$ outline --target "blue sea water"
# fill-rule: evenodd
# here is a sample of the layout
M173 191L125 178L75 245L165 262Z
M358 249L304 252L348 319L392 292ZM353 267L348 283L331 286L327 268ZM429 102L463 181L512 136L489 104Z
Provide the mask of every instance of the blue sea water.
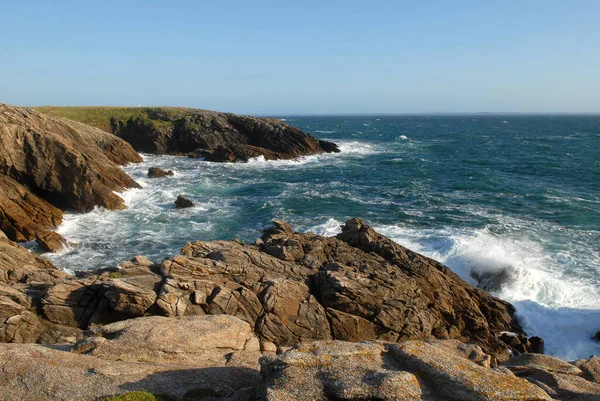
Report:
M375 116L283 117L287 122L319 137L337 142L343 152L284 161L266 161L260 157L247 163L217 164L183 157L143 155L145 162L124 167L143 187L122 194L130 208L123 211L95 210L87 214L69 214L57 231L80 245L61 255L46 255L58 265L70 271L115 265L140 253L158 261L175 254L188 241L238 238L252 243L274 218L289 221L297 231L310 231L333 236L348 217L360 217L397 242L446 264L466 280L476 285L471 273L497 272L508 269L510 278L494 294L514 304L526 332L546 338L547 352L568 360L600 353L600 345L589 338L600 329L600 116L514 116L468 115L462 116ZM147 168L153 166L175 170L174 178L146 179ZM181 192L197 203L193 209L175 210L172 203Z

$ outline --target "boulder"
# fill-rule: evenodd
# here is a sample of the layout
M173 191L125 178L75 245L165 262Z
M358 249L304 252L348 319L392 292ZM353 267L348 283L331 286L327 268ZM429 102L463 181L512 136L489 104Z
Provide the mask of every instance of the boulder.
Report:
M177 198L175 202L175 207L178 208L188 208L193 207L195 206L193 202L191 200L180 194Z
M541 338L536 336L528 337L522 333L506 332L502 332L500 335L500 340L509 346L513 355L518 355L524 353L535 353L544 354L544 340Z
M377 233L361 221L356 219L348 221L337 238L295 233L287 223L276 221L253 246L237 241L194 242L185 245L180 254L158 264L139 256L121 264L122 268L104 270L74 278L50 281L39 293L41 316L53 324L83 329L130 318L156 314L175 317L225 314L237 317L247 322L263 342L283 348L305 341L334 339L348 341L376 340L398 342L414 339L455 339L475 342L493 359L486 362L491 366L510 357L507 346L501 341L499 334L508 330L523 334L510 305L466 283L443 265L403 248ZM29 281L26 271L6 282ZM26 253L35 262L34 255Z
M112 273L104 273L99 276L95 275L79 279L72 278L66 279L47 289L41 303L42 316L52 323L86 329L92 325L101 325L144 315L154 306L162 281L161 277L148 271L143 274L132 275L119 278L112 278Z
M150 167L148 170L147 176L150 178L161 178L174 175L173 171L170 170L166 171L160 168L156 167Z
M508 373L490 369L474 362L458 341L437 341L433 342L411 341L400 344L387 344L379 342L351 343L336 341L322 341L299 345L275 358L261 359L261 373L265 383L264 396L268 401L351 400L462 400L550 400L547 394L537 387Z
M43 331L42 325L36 314L28 310L31 308L31 300L24 292L0 282L0 342L35 342Z
M0 400L36 401L41 399L56 400L99 400L106 397L136 391L143 391L166 396L178 400L211 400L246 401L255 400L260 380L258 360L260 356L258 341L247 324L229 316L170 318L155 317L130 320L95 329L74 346L50 347L32 344L0 344L0 360L4 361L0 374Z
M0 232L4 232L10 240L19 242L24 241L30 241L36 239L36 233L44 232L57 226L62 220L63 215L62 211L32 192L27 188L9 176L0 173Z
M49 261L35 255L24 248L6 238L0 237L0 283L12 285L16 283L53 283L61 280L67 276L62 272Z
M57 233L52 231L48 231L44 232L36 232L36 241L41 248L49 252L57 253L63 251L68 248L68 243L64 237Z
M260 345L249 324L232 316L217 315L215 316L193 316L174 318L155 316L121 321L90 330L81 334L78 342L74 345L73 352L83 353L107 360L171 364L202 365L224 366L234 353L239 353L238 365L256 369L260 355Z
M574 363L569 363L547 355L531 354L516 356L501 364L512 371L516 376L527 380L541 388L555 400L565 400L588 401L600 399L600 385L594 371L598 367L597 358L593 357L588 360L581 360Z
M582 371L583 375L587 380L592 381L596 383L600 383L600 358L596 356L592 356L588 359L582 359L574 362L574 365L578 367Z
M577 376L581 376L582 372L578 367L572 364L551 356L538 354L526 354L513 357L507 361L506 361L501 364L514 372L518 372L522 370L526 370L532 368L536 368L551 372L562 373Z

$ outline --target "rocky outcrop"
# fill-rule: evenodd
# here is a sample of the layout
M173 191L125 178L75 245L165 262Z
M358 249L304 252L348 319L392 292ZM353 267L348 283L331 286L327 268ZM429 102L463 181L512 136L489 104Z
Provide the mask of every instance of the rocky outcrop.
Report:
M89 210L96 206L102 206L112 209L124 208L123 201L113 192L138 186L115 162L139 162L142 158L127 144L98 129L74 122L50 118L31 109L0 105L0 173L11 177L57 207L79 210Z
M599 368L598 357L592 357L588 360L581 360L570 363L549 356L536 354L529 354L515 357L502 364L513 372L516 376L527 380L541 388L554 399L558 400L589 401L600 399L600 382L598 376L591 372Z
M95 400L107 396L140 390L167 395L176 400L371 400L595 400L600 394L598 357L568 363L546 355L528 354L511 357L500 335L509 329L522 334L510 306L468 285L440 264L397 245L356 218L348 221L337 238L295 233L288 224L278 221L252 246L238 241L191 242L177 255L158 264L139 256L114 268L70 277L0 234L0 342L61 344L53 346L25 344L0 344L0 399L36 400L41 398Z
M76 344L50 347L32 344L0 344L0 400L99 400L105 397L140 391L158 394L172 401L208 400L241 401L384 400L470 401L499 400L548 401L552 399L565 400L597 400L597 381L586 379L576 366L550 357L514 358L499 367L489 366L494 359L475 344L466 344L456 340L408 341L399 344L373 341L358 343L338 341L319 341L302 343L283 353L264 352L249 324L233 316L213 316L163 317L145 317L110 324L79 334ZM532 369L542 379L532 378ZM544 375L554 378L558 381L546 380Z
M30 344L0 344L0 359L3 365L0 375L0 400L98 400L108 396L139 390L168 395L177 400L194 400L219 399L235 401L255 400L260 378L258 361L261 356L257 339L252 333L248 324L229 316L174 318L152 317L122 322L99 329L82 339L73 347L64 346L53 349L48 347Z
M111 118L111 132L129 142L137 151L160 154L170 153L174 154L187 153L192 156L203 157L210 161L220 162L245 161L253 157L262 156L269 160L294 158L299 156L323 153L340 152L336 144L320 140L279 120L271 118L260 118L202 110L159 108L147 108L142 111L145 116L132 117L125 121L118 118Z
M174 204L176 208L187 208L194 207L194 205L193 201L192 201L186 197L180 194L177 198Z
M31 241L37 237L41 246L53 250L62 239L47 233L62 221L62 209L89 210L96 206L118 209L125 207L122 199L113 192L138 186L117 164L142 161L140 156L124 141L98 129L72 121L53 119L30 109L0 104L0 228L13 241Z
M264 398L269 401L352 400L458 400L462 401L497 400L513 401L518 400L544 401L551 399L543 390L504 371L492 369L486 365L487 357L478 346L462 344L456 340L430 342L410 341L400 344L390 344L374 342L360 343L348 343L336 341L317 342L300 345L274 359L263 359L261 373L265 381Z
M36 241L40 247L44 250L55 253L63 251L68 248L68 243L60 234L50 231L45 232L36 232Z
M147 177L152 178L161 178L174 175L173 171L170 170L166 171L160 168L156 167L152 167L148 169Z
M0 231L3 231L11 241L30 241L36 239L36 233L42 233L47 231L58 225L62 220L62 211L43 199L33 193L28 189L12 178L6 175L0 174Z
M54 324L84 329L125 319L148 315L181 316L228 314L247 321L263 342L283 348L305 341L334 339L348 341L380 340L390 342L400 342L413 339L455 339L475 342L500 362L510 356L508 346L499 338L502 332L522 333L511 305L467 284L443 265L403 248L377 233L359 219L347 221L337 238L295 233L287 223L277 222L254 244L250 245L237 241L196 242L187 244L179 255L156 264L140 256L122 264L122 269L66 279L46 288L40 301L40 317Z
M11 285L16 284L26 284L31 283L35 284L44 283L55 283L64 279L67 275L60 270L47 260L37 256L15 243L9 240L0 233L0 283Z
M49 262L32 254L24 248L9 240L0 231L0 342L36 342L46 330L51 331L45 324L45 320L36 313L39 302L45 291L51 285L64 279L66 275Z

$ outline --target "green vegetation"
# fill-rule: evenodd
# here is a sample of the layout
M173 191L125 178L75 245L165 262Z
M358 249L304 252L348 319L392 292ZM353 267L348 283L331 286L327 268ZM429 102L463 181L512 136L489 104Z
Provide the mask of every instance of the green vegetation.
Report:
M53 117L58 117L70 119L96 127L111 133L111 126L110 121L111 117L115 119L125 122L131 118L139 118L147 121L157 128L167 127L172 124L171 122L187 115L202 112L202 110L191 109L179 107L113 107L109 106L105 107L96 106L68 107L45 106L35 108L40 112Z
M147 392L139 391L134 391L117 396L105 398L101 401L169 401L173 399L171 397L166 398L162 396L155 395Z

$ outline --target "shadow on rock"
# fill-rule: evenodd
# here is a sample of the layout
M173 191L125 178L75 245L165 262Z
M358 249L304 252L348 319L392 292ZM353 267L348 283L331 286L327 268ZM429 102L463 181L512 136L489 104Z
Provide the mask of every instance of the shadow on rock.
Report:
M167 395L178 401L194 401L198 400L207 401L215 400L244 401L255 400L259 394L260 374L257 370L240 367L211 367L213 368L192 369L165 371L152 373L140 381L125 383L119 386L124 392L139 391L146 391L154 394Z

